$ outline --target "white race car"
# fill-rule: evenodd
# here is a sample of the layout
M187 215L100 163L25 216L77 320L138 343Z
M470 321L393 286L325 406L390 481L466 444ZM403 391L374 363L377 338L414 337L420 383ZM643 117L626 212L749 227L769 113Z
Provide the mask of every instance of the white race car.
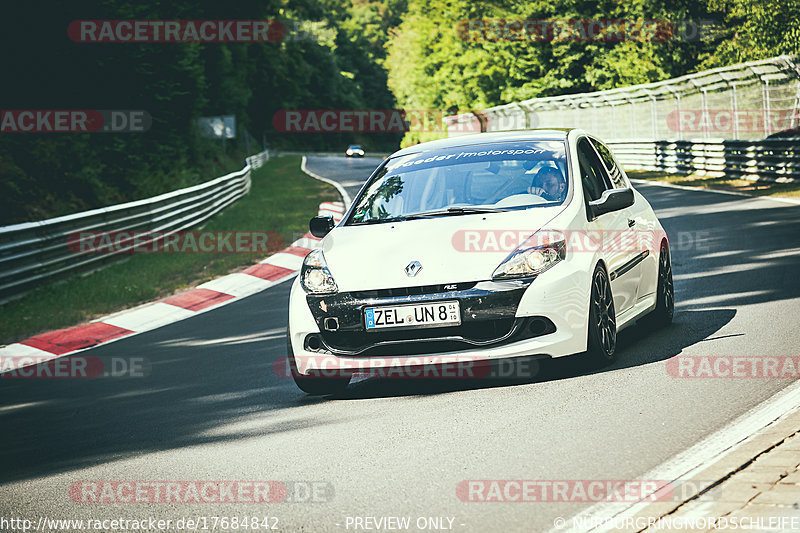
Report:
M617 332L638 320L658 327L672 321L674 298L668 238L649 204L631 185L624 171L604 143L578 129L484 133L422 143L396 152L373 172L338 225L329 217L314 217L310 225L312 235L322 238L321 247L309 253L291 289L287 337L289 365L299 388L311 394L331 394L346 388L352 373L424 367L450 361L488 362L529 356L551 358L581 353L600 366L614 359Z

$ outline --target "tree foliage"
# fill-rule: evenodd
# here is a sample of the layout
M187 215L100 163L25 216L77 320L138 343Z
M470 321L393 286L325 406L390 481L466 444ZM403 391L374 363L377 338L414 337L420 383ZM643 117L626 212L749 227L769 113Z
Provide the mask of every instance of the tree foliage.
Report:
M4 74L2 110L116 109L146 110L154 121L147 133L28 133L0 133L0 225L48 217L145 197L210 179L240 164L246 152L254 153L263 142L271 147L343 150L350 142L360 142L372 150L388 150L397 145L400 135L390 134L367 139L349 134L280 134L271 122L278 109L386 109L395 107L382 64L389 25L398 23L405 4L399 0L354 3L337 0L239 0L233 3L208 0L176 0L168 3L154 0L74 0L70 2L50 2L45 14L38 3L18 3L4 17ZM80 43L69 40L67 29L71 20L145 19L210 20L263 19L282 21L290 33L279 43ZM235 114L237 121L237 141L227 143L225 155L220 141L201 138L196 127L197 117Z
M468 111L531 98L608 89L662 80L713 67L800 51L800 0L710 0L698 2L690 0L628 0L592 2L577 0L536 0L520 3L503 0L409 0L407 14L392 36L387 60L389 85L402 107ZM547 39L524 39L524 31L511 31L499 21L558 21L563 22L608 20L659 21L668 31L649 38L645 34L619 41L585 38L580 34L559 34ZM424 136L409 134L403 144L424 140ZM480 20L484 22L485 31L481 32Z
M213 0L76 0L50 3L44 10L38 3L18 2L5 9L3 109L139 109L149 111L154 124L146 134L0 134L0 224L37 219L148 196L211 178L262 143L281 148L342 150L349 142L365 145L368 151L389 151L398 145L401 134L279 133L271 120L279 110L330 109L402 109L448 114L538 97L613 88L674 77L702 69L800 51L800 0L530 0L522 3L509 0L240 0L232 3ZM276 19L289 29L285 39L277 43L90 44L71 42L66 33L70 21L86 19ZM469 21L496 20L592 20L611 19L668 21L680 29L684 21L717 21L701 38L629 39L619 42L562 35L538 42L491 38L471 38ZM239 135L223 155L221 143L200 137L194 124L199 116L235 114ZM443 135L434 127L432 133L412 132L403 140L407 144Z

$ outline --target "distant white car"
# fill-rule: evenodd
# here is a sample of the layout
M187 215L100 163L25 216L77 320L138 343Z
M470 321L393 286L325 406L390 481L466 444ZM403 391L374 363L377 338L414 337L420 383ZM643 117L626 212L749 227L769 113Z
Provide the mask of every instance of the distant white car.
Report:
M362 147L358 145L350 145L346 151L346 156L351 157L355 156L362 157L366 154L365 153Z
M297 386L311 394L335 393L347 386L351 373L368 368L402 366L412 359L426 365L447 356L485 361L534 355L549 359L583 352L601 366L614 360L617 332L641 318L660 326L672 321L674 301L668 238L648 202L635 190L608 148L598 139L575 129L484 133L419 144L396 152L376 169L337 226L331 217L314 217L310 231L322 239L322 248L309 253L291 289L287 338L289 359ZM336 374L320 371L335 368Z

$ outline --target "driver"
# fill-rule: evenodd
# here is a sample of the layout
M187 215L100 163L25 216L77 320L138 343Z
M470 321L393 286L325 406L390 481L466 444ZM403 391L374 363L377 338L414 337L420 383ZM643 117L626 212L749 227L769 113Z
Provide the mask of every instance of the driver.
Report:
M566 182L560 170L551 166L546 166L539 170L532 181L531 185L528 189L528 193L537 195L548 201L559 201L563 200L566 187Z

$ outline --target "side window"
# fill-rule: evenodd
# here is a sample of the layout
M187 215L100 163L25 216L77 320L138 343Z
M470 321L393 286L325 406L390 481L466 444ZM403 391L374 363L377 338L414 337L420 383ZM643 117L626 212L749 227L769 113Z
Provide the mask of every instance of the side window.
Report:
M612 188L610 181L600 160L586 138L581 138L578 142L577 147L580 169L581 180L583 185L584 190L590 201L599 199L605 190Z
M614 188L626 188L627 186L620 170L616 164L608 148L601 142L595 139L590 139L594 147L595 147L601 158L605 168L607 170L613 184Z

